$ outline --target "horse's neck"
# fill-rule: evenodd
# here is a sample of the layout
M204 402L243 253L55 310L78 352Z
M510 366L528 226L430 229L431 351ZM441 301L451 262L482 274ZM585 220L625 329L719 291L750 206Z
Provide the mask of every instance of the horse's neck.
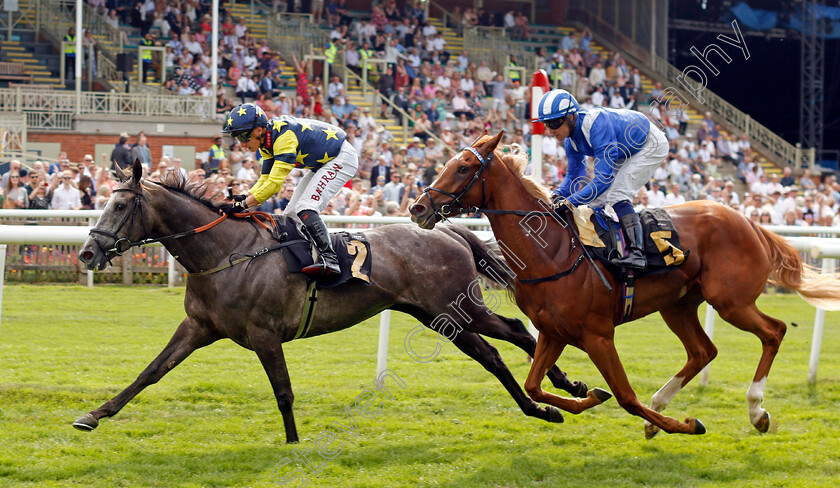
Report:
M218 265L236 250L242 250L241 244L249 233L245 222L228 219L232 222L224 222L198 234L174 239L165 239L163 244L182 266L191 272L212 268ZM200 202L185 196L169 192L155 206L154 211L156 218L150 231L154 237L162 237L200 228L221 217ZM242 226L242 229L232 229L234 225Z
M520 276L529 278L544 272L554 270L562 258L568 256L571 250L571 243L567 231L556 218L543 214L551 209L550 204L544 204L530 194L513 171L502 165L495 165L493 173L487 175L485 208L499 210L518 210L535 213L525 216L487 213L487 216L496 238L510 262L512 269Z

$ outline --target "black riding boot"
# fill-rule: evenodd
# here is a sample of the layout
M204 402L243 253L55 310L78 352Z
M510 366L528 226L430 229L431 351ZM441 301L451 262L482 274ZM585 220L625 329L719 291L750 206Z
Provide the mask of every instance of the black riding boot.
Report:
M620 266L633 269L644 270L647 266L646 257L644 251L644 238L642 228L639 217L635 212L624 216L620 218L620 224L624 232L628 242L628 253L613 262Z
M319 252L320 257L320 261L302 269L302 273L312 276L327 276L341 273L338 259L335 252L332 247L327 228L317 212L309 210L304 210L298 213L298 214L316 246Z

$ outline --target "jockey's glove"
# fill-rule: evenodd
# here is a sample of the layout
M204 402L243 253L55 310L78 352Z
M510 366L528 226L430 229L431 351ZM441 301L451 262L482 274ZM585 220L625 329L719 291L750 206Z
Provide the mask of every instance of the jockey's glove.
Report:
M568 200L562 195L558 193L553 193L552 196L552 202L556 209L557 208L563 207L568 205Z
M246 212L248 208L243 201L236 201L232 203L227 203L220 206L220 211L228 215L231 215L237 213L242 213Z

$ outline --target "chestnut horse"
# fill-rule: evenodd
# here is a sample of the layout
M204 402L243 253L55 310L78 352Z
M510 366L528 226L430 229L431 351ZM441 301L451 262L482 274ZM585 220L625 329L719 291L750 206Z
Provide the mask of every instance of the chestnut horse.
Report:
M760 227L729 207L707 201L697 201L667 208L679 232L682 248L690 251L684 265L672 271L637 280L631 321L657 311L682 342L688 355L684 367L653 396L650 407L642 405L631 386L614 345L614 329L619 323L622 310L620 288L609 273L610 292L594 267L604 268L600 263L579 266L584 256L569 209L563 207L555 213L547 190L522 175L527 159L513 146L506 147L506 154L496 149L504 132L492 137L485 135L448 161L437 178L411 206L412 220L424 228L432 229L437 221L451 215L480 208L486 215L511 267L518 273L514 300L540 331L535 356L524 388L534 401L545 402L575 414L597 404L597 398L569 399L546 392L540 387L547 370L570 343L587 353L624 409L646 420L646 437L650 438L661 429L669 433L703 434L706 429L698 419L687 418L685 422L658 413L718 352L702 328L696 310L703 301L710 303L725 321L760 338L763 350L747 397L750 421L760 432L768 431L770 415L762 408L763 392L771 365L786 331L786 324L761 312L755 303L770 277L775 284L797 291L806 301L826 309L837 309L840 304L840 282L837 275L821 275L803 265L796 250L775 234Z

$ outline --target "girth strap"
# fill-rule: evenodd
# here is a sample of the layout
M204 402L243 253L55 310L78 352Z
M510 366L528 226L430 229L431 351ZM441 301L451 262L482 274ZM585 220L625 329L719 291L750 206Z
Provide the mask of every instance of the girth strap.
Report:
M314 280L309 283L309 284L303 309L299 326L294 338L295 339L306 337L312 322L318 298L317 296L319 290Z

